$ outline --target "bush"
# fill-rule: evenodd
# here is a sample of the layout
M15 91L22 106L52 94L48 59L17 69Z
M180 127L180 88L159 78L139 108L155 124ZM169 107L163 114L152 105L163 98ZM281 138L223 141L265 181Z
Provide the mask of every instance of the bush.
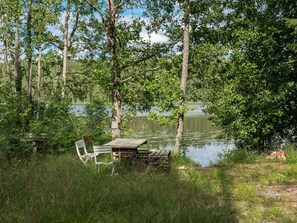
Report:
M5 86L0 86L0 155L10 159L14 157L21 158L30 157L33 150L34 144L38 143L38 152L45 153L59 153L69 151L73 151L75 139L81 139L82 135L92 134L98 141L98 143L103 143L109 139L109 134L105 131L107 122L107 111L103 102L98 99L93 100L91 104L87 105L85 110L87 115L80 117L72 113L70 109L70 100L66 98L62 98L59 92L46 96L40 106L39 112L37 109L37 105L34 101L29 105L27 99L20 94L15 93L9 88Z
M85 108L85 125L86 125L84 130L86 131L84 134L92 135L96 139L96 143L101 144L109 140L111 136L110 135L108 131L105 130L108 129L109 119L107 118L108 116L108 112L106 107L102 100L96 98L91 101L91 103L86 105Z

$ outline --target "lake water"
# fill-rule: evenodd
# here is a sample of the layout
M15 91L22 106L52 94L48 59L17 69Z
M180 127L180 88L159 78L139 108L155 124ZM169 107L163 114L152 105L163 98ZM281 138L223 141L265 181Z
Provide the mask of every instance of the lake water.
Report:
M185 117L185 128L182 142L185 155L197 163L204 167L217 162L219 159L219 155L234 148L234 142L216 138L220 135L220 130L212 125L203 112L201 104L191 104L192 110L187 113ZM176 127L172 126L161 126L157 123L155 121L147 120L147 113L139 113L128 123L129 133L129 137L134 138L148 138L148 143L146 147L174 150L175 141ZM83 110L83 106L72 106L73 111L80 115Z

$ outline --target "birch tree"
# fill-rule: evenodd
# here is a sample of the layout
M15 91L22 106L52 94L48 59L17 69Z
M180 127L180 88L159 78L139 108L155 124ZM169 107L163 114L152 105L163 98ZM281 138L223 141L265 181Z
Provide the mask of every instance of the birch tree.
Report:
M188 75L189 54L190 48L190 9L189 0L185 0L184 2L183 9L183 56L182 69L181 80L181 84L180 84L182 92L180 106L180 111L178 115L177 130L176 137L175 148L174 152L179 155L181 151L181 141L184 129L184 111L183 107L186 106L186 90Z
M33 64L32 63L33 52L32 47L32 7L33 2L32 0L28 0L26 5L27 11L27 16L26 27L27 31L26 40L27 44L26 45L26 52L27 64L28 82L28 83L27 104L30 106L32 102L32 83L33 79L32 68Z
M172 124L176 125L176 136L174 153L180 154L181 150L181 144L184 127L184 115L187 110L186 95L186 91L188 75L189 58L190 48L190 0L185 0L180 3L176 1L157 0L152 2L155 3L150 8L150 13L153 17L153 25L163 30L164 34L168 36L170 42L176 43L177 40L182 43L182 58L180 66L174 65L181 70L175 68L174 72L178 72L182 75L175 73L170 74L173 76L180 77L180 84L178 89L175 89L176 93L169 95L170 99L164 100L157 102L157 106L161 109L160 113L167 110L171 113L171 116L167 117L158 118L159 115L154 114L153 117L165 124ZM169 105L164 108L164 102ZM158 85L163 88L162 84ZM172 17L168 16L172 13ZM179 57L176 54L174 57ZM176 106L177 102L179 106Z
M74 12L75 16L74 22L72 27L72 31L70 33L69 25L71 10L71 0L66 0L66 13L64 21L63 34L63 50L62 69L62 74L63 80L61 93L64 98L66 94L67 82L67 74L68 58L68 54L71 47L74 41L75 32L76 32L78 24L78 22L80 14L80 7L78 3L74 3L75 11L77 12Z
M153 18L152 25L155 29L163 30L164 35L168 36L168 42L179 43L175 48L175 55L170 55L167 64L171 64L169 69L159 71L160 74L167 75L167 79L170 86L162 84L162 78L153 82L157 87L151 87L155 93L155 104L159 109L159 114L155 113L151 113L151 118L155 119L161 124L168 124L176 126L176 133L174 154L180 154L182 145L184 125L184 119L185 115L188 110L187 105L187 101L189 97L193 100L198 99L188 93L199 92L201 85L192 85L190 89L188 87L188 79L193 83L202 78L192 73L202 73L205 68L197 67L193 67L193 61L200 58L189 50L197 48L194 44L198 45L215 42L217 37L213 34L212 29L218 29L217 23L220 16L220 5L219 1L211 1L207 0L201 1L192 1L188 0L180 1L154 0L150 6L148 14ZM170 92L166 98L159 96L163 92ZM176 79L179 78L179 88L176 88ZM164 112L172 114L170 116L162 115ZM194 43L192 34L194 29L195 41ZM169 71L171 75L170 79L168 76Z
M22 92L22 76L20 62L20 34L19 36L20 28L20 23L21 7L20 2L19 0L15 0L13 5L12 5L14 13L13 19L14 21L14 51L13 55L14 65L14 69L15 87L16 91L19 95L21 98Z
M7 80L7 81L10 87L12 83L11 71L10 70L8 58L9 58L9 45L8 26L9 28L8 17L7 6L3 3L5 2L1 2L0 11L1 29L3 45L3 57L4 61L3 62L3 66L2 73Z

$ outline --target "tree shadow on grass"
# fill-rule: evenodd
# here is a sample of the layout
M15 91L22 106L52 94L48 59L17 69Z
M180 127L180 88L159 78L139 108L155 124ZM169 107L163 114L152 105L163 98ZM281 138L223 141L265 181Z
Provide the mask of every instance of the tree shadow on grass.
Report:
M218 173L217 175L219 179L221 186L221 190L222 196L223 206L228 207L229 213L228 211L229 216L233 218L235 221L232 222L239 222L236 216L238 215L238 211L235 207L233 201L234 196L232 195L232 191L231 189L233 185L234 181L233 177L232 177L226 173L226 168L222 166L220 167L218 167Z
M106 222L198 222L238 222L236 215L237 211L232 204L231 193L229 187L232 183L232 179L225 180L226 176L223 170L219 170L217 177L220 179L215 183L208 182L206 177L201 174L194 173L185 178L181 178L180 173L172 171L170 174L156 173L146 173L133 175L129 175L118 176L114 182L114 189L106 198L106 202L110 203L115 200L119 201L113 204L109 211L112 212L104 216L112 215L116 217L111 221L105 218ZM218 192L214 192L217 185L223 189ZM107 210L107 206L103 209ZM123 183L116 183L120 181Z

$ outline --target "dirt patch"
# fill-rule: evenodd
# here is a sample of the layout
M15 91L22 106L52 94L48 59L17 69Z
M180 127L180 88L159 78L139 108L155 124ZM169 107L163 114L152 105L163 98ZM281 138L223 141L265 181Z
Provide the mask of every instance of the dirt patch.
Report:
M246 165L246 169L247 168L250 170L255 170L261 168L278 169L283 169L287 168L287 166L283 161L279 161L275 160L277 161L267 161L259 163L254 164L250 164Z
M260 196L268 197L266 198L272 198L276 200L284 201L290 203L290 205L297 208L297 184L287 184L283 185L271 185L263 187L257 191Z

